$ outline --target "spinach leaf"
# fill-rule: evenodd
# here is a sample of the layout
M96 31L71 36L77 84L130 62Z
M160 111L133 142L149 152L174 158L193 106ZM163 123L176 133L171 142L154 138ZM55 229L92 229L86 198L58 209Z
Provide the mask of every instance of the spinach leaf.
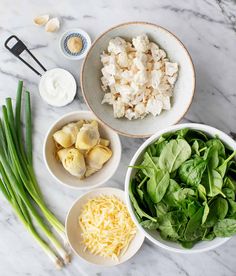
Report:
M233 189L229 188L223 188L222 191L226 197L226 198L230 199L235 200L235 193Z
M155 144L152 144L148 146L146 152L151 156L157 156L156 148Z
M144 187L143 190L143 201L146 203L147 207L154 218L156 215L156 209L147 191L146 187Z
M185 138L185 137L189 131L189 129L187 128L183 128L185 129L181 129L177 131L176 130L177 139L180 138Z
M229 237L235 234L236 234L236 219L233 219L227 218L222 220L221 220L215 224L213 231L217 238L218 237Z
M178 202L183 201L189 196L194 196L195 194L194 190L193 190L189 188L182 188L177 191L173 193L173 196L177 203Z
M179 232L181 228L185 228L185 225L187 221L187 219L184 214L183 212L179 211L171 211L173 212L169 212L160 219L160 223L159 228L161 232L161 237L165 239L177 240L180 236L178 233Z
M202 240L205 241L210 241L214 239L216 237L214 233L212 232L211 232L207 234L202 237Z
M208 140L206 143L207 146L209 147L213 146L217 149L219 156L223 157L224 159L226 154L225 151L225 147L221 141L219 140L221 139L215 138Z
M129 186L129 196L135 210L139 217L141 218L145 217L155 222L156 222L156 219L150 216L140 208L138 203L134 196L133 191L134 187L132 186L135 184L132 180Z
M150 177L154 176L157 171L159 170L158 166L153 159L149 154L148 152L145 152L143 159L143 162L142 162L140 167L142 171L146 176Z
M197 140L195 139L201 140L205 142L209 139L208 138L207 135L203 132L198 130L190 129L189 130L187 134L186 134L184 138L185 138L187 142L192 143L190 142Z
M203 155L201 154L204 153L207 148L205 144L205 142L203 142L203 141L199 139L195 139L194 141L193 139L193 142L191 146L192 150L192 153L194 153L198 155L199 156Z
M143 221L139 224L145 228L149 229L150 230L155 230L159 227L159 223L157 222L155 222L151 220L145 220Z
M211 208L214 209L215 215L216 213L217 218L221 220L225 218L227 214L228 210L228 205L227 200L221 197L219 197L211 204Z
M169 141L165 140L164 141L157 143L154 144L155 148L155 156L159 157L163 149L168 142Z
M187 207L184 211L187 217L191 218L198 210L200 206L200 204L196 201L191 201L187 203Z
M207 201L206 192L206 191L205 187L201 184L200 183L197 187L198 193L199 198L203 201Z
M165 215L166 213L167 215L168 209L167 205L162 202L161 202L155 205L156 211L156 216L159 218Z
M141 201L143 201L144 194L142 190L141 189L137 187L137 189L136 189Z
M235 160L231 160L228 165L228 174L235 179L236 179L236 161Z
M191 249L196 243L195 241L180 241L181 245L185 248L187 249Z
M204 231L205 230L201 227L202 221L202 220L204 209L202 206L190 219L188 222L185 232L184 236L185 240L190 241L191 241L195 240L203 235Z
M223 187L232 189L232 191L233 189L235 193L236 191L236 181L235 181L230 177L226 177L225 176L224 181Z
M221 176L216 170L212 170L207 167L207 169L203 175L202 182L202 183L206 189L207 193L207 194L209 197L213 197L219 194L222 194L224 197L224 195L221 190L223 185L223 180Z
M236 214L236 202L234 200L230 199L228 199L229 207L229 215L231 216L235 214Z
M204 202L204 209L202 219L202 223L201 224L203 225L207 219L208 215L210 210L208 205L207 202Z
M216 222L225 218L228 212L228 204L227 200L221 197L217 197L209 206L209 213L205 222L204 226L207 227L213 227Z
M179 236L171 222L169 218L168 220L167 216L166 218L163 218L162 223L159 225L160 235L162 239L167 240L177 241L179 237Z
M198 155L200 156L199 148L200 149L199 143L196 139L191 147L193 152L194 152Z
M186 183L188 185L192 186L196 186L201 183L202 176L206 168L207 164L207 162L203 159L200 157L196 157L196 158L185 161L180 167L178 171L179 172L179 176L182 182Z
M205 153L203 158L206 160L207 160L208 166L211 169L216 169L218 167L219 163L219 158L218 151L216 146L212 146L208 148Z
M223 178L224 177L226 172L228 163L232 160L230 159L233 159L236 154L236 151L235 151L217 168L217 170L220 174Z
M170 177L168 172L166 171L164 171L158 170L153 177L150 178L147 183L147 191L151 199L154 203L156 203L160 202L165 194L169 184Z
M175 180L171 179L170 180L169 185L167 190L162 200L164 203L172 207L175 207L177 203L176 202L176 198L174 196L174 192L175 192L181 189L179 185Z
M190 157L191 153L191 148L187 142L183 139L178 139L176 140L170 140L164 147L160 155L159 161L159 165L160 169L165 170L166 170L171 173L172 172L178 169L182 163L183 163Z

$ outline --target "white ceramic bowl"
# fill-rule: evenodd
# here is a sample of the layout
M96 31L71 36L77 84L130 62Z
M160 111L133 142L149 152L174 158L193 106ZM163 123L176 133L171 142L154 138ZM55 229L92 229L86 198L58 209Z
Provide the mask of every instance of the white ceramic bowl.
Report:
M187 111L192 101L195 88L195 76L194 67L190 56L187 50L180 40L173 34L167 30L157 25L143 22L131 22L116 26L108 30L98 37L93 43L84 61L81 72L81 86L84 98L87 104L100 121L112 128L120 134L135 138L148 137L155 133L159 130L177 123L184 115ZM143 120L139 119L130 121L127 118L117 119L113 117L113 110L112 106L105 104L101 104L104 94L101 88L101 72L102 64L100 60L100 54L107 49L109 41L116 36L120 36L130 41L134 37L146 32L151 41L158 43L167 53L171 61L176 61L179 65L179 75L174 90L174 95L172 98L172 106L170 110L162 112L159 116L155 117L151 115L146 116Z
M211 241L203 241L199 242L191 249L185 249L177 243L169 241L163 240L160 236L158 232L154 230L150 231L141 227L136 218L134 213L132 204L130 200L128 190L131 178L135 175L136 169L128 168L125 181L125 190L127 206L131 216L137 226L144 235L151 241L155 244L163 248L174 252L183 253L198 253L206 251L211 250L221 245L231 238L216 238ZM213 127L201 124L177 124L179 125L172 126L158 132L144 142L137 151L131 161L129 165L132 166L139 164L139 161L147 146L157 140L162 134L174 131L185 128L196 129L204 132L210 136L214 136L216 135L227 145L236 151L236 143L233 139L223 132Z
M43 151L44 155L44 160L47 167L52 176L60 183L69 187L79 189L88 189L96 187L103 184L111 178L115 172L119 164L121 156L121 145L120 140L118 134L103 124L99 123L99 130L101 137L108 139L110 142L110 147L113 153L111 159L105 164L101 170L92 175L85 179L81 180L67 172L63 167L61 163L55 158L55 147L53 139L53 134L67 124L81 119L90 120L96 120L96 117L89 111L75 111L67 114L58 119L50 128L45 138Z
M138 229L136 235L131 242L126 252L120 257L119 262L91 254L89 251L84 251L84 246L80 243L82 242L81 229L78 222L78 219L81 213L83 207L89 199L102 195L114 195L125 203L125 194L123 190L107 187L95 189L84 194L74 202L72 206L68 212L65 225L67 238L71 247L76 254L85 260L91 263L99 265L108 266L112 266L120 264L128 260L138 251L142 244L144 240L144 235Z

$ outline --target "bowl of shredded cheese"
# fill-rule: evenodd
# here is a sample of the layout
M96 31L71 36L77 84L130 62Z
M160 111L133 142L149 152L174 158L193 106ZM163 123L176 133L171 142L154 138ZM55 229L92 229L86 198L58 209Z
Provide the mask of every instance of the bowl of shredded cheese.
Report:
M106 188L98 188L86 193L74 202L67 215L66 222L66 232L70 246L76 254L88 262L99 265L108 266L112 266L120 264L131 258L140 248L144 240L144 236L136 227L128 212L125 202L125 195L123 190L108 187Z

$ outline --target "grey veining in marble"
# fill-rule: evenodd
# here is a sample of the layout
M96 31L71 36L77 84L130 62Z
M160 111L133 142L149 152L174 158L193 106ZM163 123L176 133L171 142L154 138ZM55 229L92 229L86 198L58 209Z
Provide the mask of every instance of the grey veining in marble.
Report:
M144 1L140 0L80 0L57 1L49 0L20 0L0 0L0 105L6 96L15 97L15 92L18 79L23 79L28 89L33 93L34 133L34 161L38 178L47 202L60 219L64 221L69 205L82 193L69 190L55 182L46 170L42 156L42 145L45 133L52 122L66 112L86 108L80 90L74 103L64 108L54 108L46 105L40 98L37 85L39 78L4 49L3 44L6 38L11 34L15 34L25 41L32 51L47 68L62 67L71 71L79 83L79 74L81 63L66 60L60 53L58 47L58 41L60 34L69 28L79 27L87 30L93 39L102 32L113 25L127 21L148 21L160 24L176 34L188 48L192 56L195 66L197 78L197 84L195 97L190 109L182 122L199 122L211 125L229 133L236 133L236 53L235 49L236 41L236 0L148 0ZM129 262L113 268L104 268L91 265L75 257L71 265L58 273L38 246L15 217L6 201L0 195L0 276L32 275L37 276L56 275L60 276L95 275L100 276L111 275L115 276L122 275L147 275L170 276L180 275L189 276L236 276L236 241L235 237L218 249L210 252L194 255L184 255L171 253L163 250L146 241L139 252ZM121 137L123 149L122 161L117 172L107 185L123 188L126 168L130 159L143 140L135 140ZM49 13L60 18L62 26L58 34L49 34L33 25L32 20L35 15Z

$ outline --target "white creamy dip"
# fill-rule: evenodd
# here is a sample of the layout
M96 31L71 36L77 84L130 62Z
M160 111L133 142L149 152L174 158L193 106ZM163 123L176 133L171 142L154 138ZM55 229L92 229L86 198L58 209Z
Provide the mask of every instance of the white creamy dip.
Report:
M40 94L44 101L53 106L61 107L66 105L73 101L74 98L76 93L76 82L74 78L71 73L63 69L59 68L57 68L46 71L41 78L39 85L39 90Z

